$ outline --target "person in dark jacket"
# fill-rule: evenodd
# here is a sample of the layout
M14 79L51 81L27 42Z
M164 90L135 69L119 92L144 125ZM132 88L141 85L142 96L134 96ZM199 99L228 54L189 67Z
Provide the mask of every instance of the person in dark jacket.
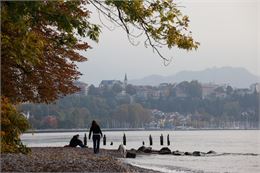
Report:
M79 134L75 135L74 135L70 141L69 147L77 147L78 145L83 148L86 147L80 139L77 138L79 138Z
M97 121L93 120L92 123L89 133L89 140L91 137L91 133L93 133L92 137L93 141L93 146L94 152L96 155L99 151L100 141L101 136L102 138L102 132L99 126L96 122Z

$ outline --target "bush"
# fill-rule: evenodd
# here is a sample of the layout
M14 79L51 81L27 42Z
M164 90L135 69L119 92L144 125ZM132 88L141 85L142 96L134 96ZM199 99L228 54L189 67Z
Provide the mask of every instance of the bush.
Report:
M1 130L0 134L1 140L1 153L18 153L20 152L25 154L29 152L31 150L24 145L23 145L20 139L20 135L27 130L30 126L26 118L16 110L16 108L11 104L7 98L3 97L1 97Z

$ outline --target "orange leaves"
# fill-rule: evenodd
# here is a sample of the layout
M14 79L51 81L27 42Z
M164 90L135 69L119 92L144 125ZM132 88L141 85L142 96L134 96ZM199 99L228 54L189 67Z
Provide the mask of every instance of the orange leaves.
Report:
M92 30L92 26L87 20L89 16L89 12L81 7L87 2L82 1L52 1L14 2L3 2L1 8L1 20L5 24L1 26L2 31L1 36L2 43L1 60L1 94L9 98L12 103L29 101L32 102L50 102L56 100L58 97L76 92L78 88L72 84L78 79L81 74L77 69L76 62L82 62L88 59L77 52L81 51L85 51L91 47L86 42L82 42L78 39L78 35L85 36L89 30L94 35L93 39L97 40L99 29Z
M74 48L78 50L86 50L92 47L87 43L80 43L82 44L78 44L74 45Z

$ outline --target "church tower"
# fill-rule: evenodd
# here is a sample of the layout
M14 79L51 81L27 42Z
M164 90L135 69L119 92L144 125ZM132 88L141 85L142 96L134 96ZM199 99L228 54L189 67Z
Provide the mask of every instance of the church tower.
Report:
M127 84L127 74L125 72L124 84L124 88L126 88Z

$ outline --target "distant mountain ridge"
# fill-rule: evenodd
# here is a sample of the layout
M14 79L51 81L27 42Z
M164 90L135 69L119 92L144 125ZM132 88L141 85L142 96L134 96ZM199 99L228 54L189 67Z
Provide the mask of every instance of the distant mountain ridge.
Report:
M247 88L252 84L258 82L260 82L260 77L256 75L250 73L250 72L243 68L237 67L223 67L219 68L213 67L215 68L211 68L200 71L182 71L176 74L168 76L155 75L151 75L143 78L141 79L130 80L129 83L136 85L151 85L155 86L160 84L161 83L178 83L184 81L198 80L199 82L204 83L208 83L210 82L218 84L227 84L233 86L231 87L243 88Z

